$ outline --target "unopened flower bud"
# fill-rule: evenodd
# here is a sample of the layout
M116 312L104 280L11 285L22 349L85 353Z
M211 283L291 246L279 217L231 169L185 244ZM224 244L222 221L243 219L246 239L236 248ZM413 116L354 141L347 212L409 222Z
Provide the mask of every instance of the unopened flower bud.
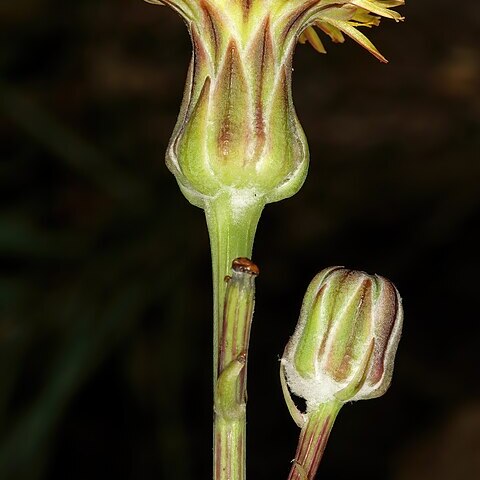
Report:
M378 25L380 16L400 21L403 17L391 8L402 4L404 0L320 0L260 0L238 1L210 0L146 0L151 3L168 5L182 16L189 28L193 46L193 53L180 114L167 151L166 162L189 201L204 208L215 197L229 195L238 203L246 199L263 204L280 200L296 193L304 181L308 166L308 149L306 140L294 109L291 91L292 58L296 43L309 41L318 51L326 52L322 42L316 31L322 31L336 43L344 41L344 34L354 39L382 61L387 61L357 27Z
M241 15L238 19L233 9L222 9L214 3L197 3L198 15L209 20L190 24L194 52L180 115L167 152L166 160L169 168L175 176L183 192L191 202L202 207L212 198L225 194L238 198L246 196L263 203L276 201L294 194L303 183L307 172L308 160L308 145L294 109L291 92L291 61L295 43L272 30L268 15L259 18L251 37L243 41L239 38L247 27Z
M297 327L286 348L282 362L290 391L306 400L308 409L333 400L342 402L379 397L386 391L391 381L394 359L401 332L403 313L400 296L394 285L385 278L339 267L332 267L322 271L312 281L306 293Z

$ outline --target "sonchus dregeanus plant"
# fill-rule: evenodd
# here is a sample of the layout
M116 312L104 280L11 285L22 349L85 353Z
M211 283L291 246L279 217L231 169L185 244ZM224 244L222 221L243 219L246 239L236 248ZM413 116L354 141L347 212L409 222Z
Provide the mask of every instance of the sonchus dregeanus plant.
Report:
M386 60L359 29L378 25L381 17L400 21L402 16L392 8L402 4L403 0L146 0L152 3L169 6L183 18L190 34L193 51L179 116L167 150L166 161L168 167L175 176L182 192L191 203L204 209L210 237L212 255L214 290L214 393L218 394L216 386L219 376L218 348L222 341L219 323L224 322L223 307L226 287L223 279L229 272L232 261L238 257L251 257L256 228L264 205L294 195L301 187L307 174L309 157L307 141L295 112L291 90L292 57L297 42L310 42L317 51L325 52L324 45L318 33L328 35L333 42L343 42L346 34L382 61Z

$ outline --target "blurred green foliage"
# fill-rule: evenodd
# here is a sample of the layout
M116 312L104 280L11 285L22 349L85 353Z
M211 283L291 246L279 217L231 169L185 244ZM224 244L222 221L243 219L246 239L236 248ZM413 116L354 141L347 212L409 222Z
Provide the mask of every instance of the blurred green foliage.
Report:
M183 24L171 11L134 0L62 2L58 0L22 0L0 4L0 180L2 200L0 214L0 472L1 480L129 478L210 478L210 277L207 239L201 211L187 205L162 161L180 102L191 47ZM299 46L295 62L294 89L297 109L310 141L312 164L307 184L295 198L267 208L258 232L255 259L261 268L249 374L249 468L255 478L274 478L287 474L297 434L282 403L277 377L278 359L295 322L305 287L316 272L327 265L342 264L383 274L395 281L405 300L406 324L391 392L384 399L345 410L334 430L323 468L323 478L350 479L352 472L373 479L411 479L439 457L436 479L460 480L478 477L478 435L461 426L476 423L480 409L477 350L479 329L474 306L477 294L480 149L480 55L477 47L480 17L478 1L467 0L456 10L445 0L426 0L408 5L405 25L384 24L372 37L392 64L381 66L352 43L330 48L326 57ZM450 449L440 440L449 434L462 449Z

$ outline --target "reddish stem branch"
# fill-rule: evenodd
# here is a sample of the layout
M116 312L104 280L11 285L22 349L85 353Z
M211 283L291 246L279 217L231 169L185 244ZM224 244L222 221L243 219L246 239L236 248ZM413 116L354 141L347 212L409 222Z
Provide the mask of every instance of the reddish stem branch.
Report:
M332 402L320 405L315 410L311 411L308 415L307 421L301 431L298 444L297 449L288 480L313 480L316 474L321 460L332 428L337 414L341 407L341 404L337 402Z

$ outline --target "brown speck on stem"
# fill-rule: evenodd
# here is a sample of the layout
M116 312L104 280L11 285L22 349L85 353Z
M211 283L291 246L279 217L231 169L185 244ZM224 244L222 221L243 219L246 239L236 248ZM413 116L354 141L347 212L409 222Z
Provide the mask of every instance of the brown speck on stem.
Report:
M240 353L237 358L236 361L241 364L246 364L247 354L247 353L248 352L244 351Z
M232 265L232 269L236 272L247 273L254 276L258 276L260 272L258 266L249 259L245 257L240 257L233 260Z

